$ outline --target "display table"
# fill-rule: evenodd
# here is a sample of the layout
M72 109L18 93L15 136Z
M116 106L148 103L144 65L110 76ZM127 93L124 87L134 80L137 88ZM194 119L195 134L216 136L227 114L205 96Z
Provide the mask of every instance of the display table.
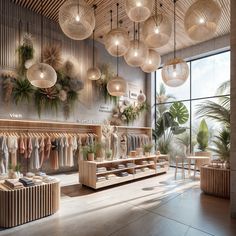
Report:
M51 215L58 211L60 206L60 181L56 182L50 183L36 186L28 187L16 190L9 190L5 185L1 183L0 186L0 227L8 228L16 226L35 220Z
M205 166L201 166L200 177L201 175L200 182L200 186L202 191L208 194L219 197L228 198L230 197L230 171L229 169L221 168L217 168Z
M95 161L79 161L79 179L80 183L89 187L96 189L121 183L137 179L167 172L169 168L169 161L167 155L151 155L147 157L136 157L132 158L120 159L108 161L99 162ZM109 179L99 182L97 180L98 177L101 176L107 177L110 173L111 174L117 175L122 172L127 172L129 175L121 177L117 176L115 178ZM97 172L97 168L101 168L99 167L103 167L108 168L103 172ZM116 167L120 164L124 165L124 167L120 169ZM138 169L142 170L143 167L147 169L144 171L137 171ZM128 163L134 165L132 166L127 166ZM147 163L143 164L143 161ZM112 170L108 170L111 168L113 168Z

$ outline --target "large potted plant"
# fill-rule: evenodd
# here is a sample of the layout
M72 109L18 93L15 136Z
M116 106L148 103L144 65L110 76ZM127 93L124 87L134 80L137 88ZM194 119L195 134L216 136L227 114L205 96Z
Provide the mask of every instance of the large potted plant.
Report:
M198 130L197 137L198 149L201 151L195 152L196 157L197 156L211 156L211 152L207 151L208 150L209 136L209 132L207 124L205 120L206 119L202 119Z

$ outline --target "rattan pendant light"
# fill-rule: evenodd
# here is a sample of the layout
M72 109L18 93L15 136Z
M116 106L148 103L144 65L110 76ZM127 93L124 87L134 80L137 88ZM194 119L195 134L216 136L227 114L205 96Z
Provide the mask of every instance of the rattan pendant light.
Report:
M126 12L128 16L132 21L137 22L142 22L148 19L150 16L151 15L154 4L154 0L125 0L125 6Z
M185 29L190 38L196 41L203 41L209 39L214 36L215 33L221 16L221 10L219 4L214 0L198 0L188 9L185 15L184 22Z
M101 75L101 72L99 68L95 66L95 52L94 37L95 30L94 28L93 35L93 53L92 51L93 55L92 54L93 62L93 66L87 70L87 78L91 80L96 80L100 79ZM95 11L97 7L96 5L92 6L94 7L94 14L95 16Z
M110 11L111 15L111 28L110 32L106 35L105 40L105 47L106 49L111 55L116 57L116 56L120 57L125 55L129 48L130 44L128 33L127 34L126 30L121 27L119 27L119 17L118 15L119 3L116 4L117 8L117 28L113 29L112 28L112 10Z
M187 79L189 75L189 69L187 63L181 58L177 58L176 55L176 4L177 0L173 0L174 2L174 58L168 61L165 64L162 70L162 78L164 83L168 86L173 87L177 87L182 85Z
M140 28L138 23L138 31L135 30L135 22L134 24L134 39L131 41L129 50L128 51L125 55L124 58L126 62L129 66L136 67L138 67L144 64L145 61L148 54L148 49L146 45L141 41L140 42L139 28ZM136 37L136 33L138 33L138 36L136 40Z
M55 84L57 80L57 75L54 69L49 65L45 63L43 63L43 0L41 0L41 59L40 63L33 64L29 69L28 69L26 74L27 78L33 86L40 88L49 88L55 85Z
M161 58L159 53L152 49L149 49L148 52L148 56L147 56L145 61L143 65L142 64L141 68L144 72L149 73L156 71L159 67L161 62Z
M59 10L59 23L61 28L65 35L66 35L70 38L76 40L83 40L89 37L92 33L95 27L95 19L94 12L84 0L68 0L63 4Z
M109 81L107 85L107 89L108 93L112 96L120 97L125 95L127 91L127 83L123 78L119 76L119 59L118 55L116 59L117 61L117 75ZM118 54L118 49L117 52Z
M159 48L167 44L169 41L171 35L172 29L171 23L168 18L163 12L159 13L158 14L157 4L157 0L155 0L155 15L151 16L148 20L144 22L143 30L143 34L145 38L145 42L149 48ZM162 7L162 4L160 4L160 7Z

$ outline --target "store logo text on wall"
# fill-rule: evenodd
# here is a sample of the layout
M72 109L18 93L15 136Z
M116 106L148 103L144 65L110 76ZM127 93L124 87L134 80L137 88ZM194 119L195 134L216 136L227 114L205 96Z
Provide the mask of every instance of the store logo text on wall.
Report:
M11 113L9 114L10 118L22 118L23 117L22 114L17 113L19 114L15 113Z

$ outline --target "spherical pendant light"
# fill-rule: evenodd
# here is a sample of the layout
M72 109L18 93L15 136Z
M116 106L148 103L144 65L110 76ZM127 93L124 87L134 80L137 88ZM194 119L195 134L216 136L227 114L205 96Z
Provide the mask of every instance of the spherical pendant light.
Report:
M26 74L28 79L33 86L40 88L49 88L55 85L55 84L57 80L57 75L55 71L50 65L43 63L38 63L33 65L27 70L27 74Z
M179 58L175 58L168 61L164 66L162 70L162 76L163 82L167 85L171 87L176 87L180 86L185 83L185 82L188 78L189 74L189 68L187 64L183 59Z
M105 37L105 47L108 52L113 56L119 56L117 57L123 56L126 54L129 48L130 44L130 42L128 34L123 28L119 27L120 28L112 29Z
M169 41L171 35L172 29L171 23L166 15L162 14L157 14L153 16L152 16L146 21L144 22L143 33L144 31L143 35L145 36L145 42L149 48L159 48L167 44Z
M132 40L130 46L130 47L128 51L125 55L124 58L128 65L134 67L138 67L144 64L145 61L148 54L148 49L146 45L141 41L136 40Z
M221 16L221 9L219 5L216 1L212 0L198 0L188 9L185 15L184 21L185 29L190 38L196 41L201 41L206 40L214 36L215 33Z
M91 67L93 68L89 68L87 72L87 78L91 80L96 80L100 79L101 75L101 73L100 69L96 67Z
M137 98L138 103L141 104L145 102L146 101L146 97L144 93L143 94L142 90L140 90L140 93Z
M142 22L146 20L150 17L154 4L154 0L126 0L125 2L125 6L126 12L128 16L132 21L137 22Z
M70 38L76 40L83 40L89 37L92 33L94 29L95 25L95 18L93 10L92 10L84 0L68 0L63 4L59 10L59 23L61 28L65 35L66 35Z
M161 62L161 58L159 54L159 53L152 49L149 49L148 55L144 63L141 67L141 68L144 72L149 73L156 71L159 67Z
M119 96L117 97L124 96L126 94L127 90L127 82L121 77L117 75L118 76L116 76L108 82L107 87L107 89L110 95L113 96Z
M174 0L174 58L168 61L165 64L162 70L162 76L163 82L167 85L171 87L176 87L180 86L188 79L189 73L189 68L187 64L183 59L176 57L176 4L177 0Z

